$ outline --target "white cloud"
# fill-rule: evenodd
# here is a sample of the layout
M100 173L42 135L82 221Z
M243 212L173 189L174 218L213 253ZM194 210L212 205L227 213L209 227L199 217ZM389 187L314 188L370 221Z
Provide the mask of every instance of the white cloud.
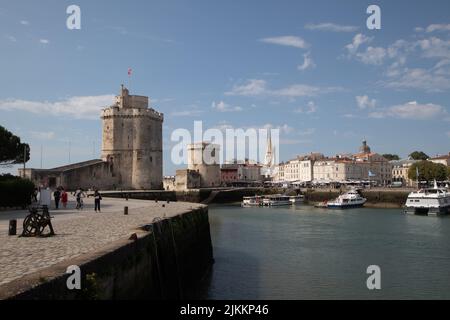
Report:
M38 41L42 44L49 44L50 41L47 39L41 39Z
M328 23L311 24L307 24L304 28L311 30L323 31L340 32L354 32L356 31L360 28L356 26L350 26L340 25L333 23L326 22Z
M439 38L435 37L431 37L426 39L418 40L415 45L419 46L422 51L423 56L427 58L434 58L438 57L445 58L450 58L450 40L443 40Z
M52 131L30 131L30 135L35 138L41 140L50 140L54 139L55 135L56 134Z
M0 110L13 111L22 111L51 116L67 116L78 119L99 119L101 109L112 104L113 103L114 95L100 95L98 96L77 96L69 98L65 100L55 102L43 101L45 102L16 99L10 99L0 100Z
M440 31L450 31L450 24L431 24L426 28L426 32L431 33L431 32Z
M314 128L308 128L304 130L302 130L297 132L298 135L303 136L308 136L313 135L316 131L316 129Z
M316 66L314 62L310 56L310 53L308 52L303 55L304 59L303 64L298 66L298 69L302 71L307 69L310 68L314 68Z
M382 64L383 61L386 56L386 51L384 48L380 47L373 47L369 46L366 50L365 52L357 53L356 55L363 63L367 64L378 65Z
M357 96L355 97L357 104L360 109L373 108L376 106L376 100L374 99L368 99L370 98L366 95L362 95L364 96Z
M232 90L224 94L229 95L251 96L254 96L259 95L265 93L266 91L266 82L265 80L253 79L249 79L245 84L233 86Z
M320 93L321 89L318 87L308 85L300 84L295 84L275 91L273 91L273 94L280 96L287 97L305 97L305 96L309 97L318 95Z
M14 36L10 35L6 35L5 37L10 41L13 42L17 42L17 40Z
M212 108L220 112L237 112L242 111L242 108L238 106L232 106L222 101L216 103L215 101L213 102L212 103Z
M446 110L443 106L435 104L430 103L426 104L421 104L416 101L412 101L407 103L399 105L392 106L383 110L375 112L369 114L369 117L376 118L381 118L390 117L403 119L422 120L436 119L443 116L447 116L448 114Z
M360 33L356 35L355 35L351 43L345 46L345 47L348 51L349 54L355 54L360 46L365 43L367 43L371 41L373 39L370 37L368 37Z
M424 90L428 92L441 92L450 89L450 80L448 76L440 74L444 69L441 68L432 70L419 68L412 69L406 68L396 69L394 73L389 74L392 78L384 82L384 86L399 89L415 89Z
M170 114L171 116L180 117L193 116L197 116L205 112L203 111L205 110L201 110L197 105L193 104L194 105L190 105L186 106L186 109L182 110L176 110L171 112Z
M267 88L267 83L263 80L251 79L242 85L237 85L233 86L232 90L224 93L227 95L250 96L273 96L290 98L303 97L309 97L316 96L320 94L333 92L342 91L342 88L336 87L320 87L302 84L294 84L280 89L272 90Z
M300 84L296 84L277 90L271 92L272 95L291 98L300 97L311 97L326 93L342 91L342 88L336 87L320 87L308 85Z
M309 101L306 107L301 107L297 108L294 112L296 113L307 114L311 114L316 112L317 111L317 107L313 101Z
M300 37L296 36L281 36L279 37L274 37L264 38L259 41L261 41L267 43L286 46L297 47L295 48L305 49L309 47L309 45L305 40Z
M30 24L29 21L25 20L21 20L20 23L20 24L25 25L29 25Z

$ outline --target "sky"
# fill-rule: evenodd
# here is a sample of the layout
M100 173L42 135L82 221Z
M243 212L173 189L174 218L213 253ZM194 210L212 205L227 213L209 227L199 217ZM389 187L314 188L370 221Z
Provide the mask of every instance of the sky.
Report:
M355 153L365 138L374 152L399 154L403 158L415 150L422 150L431 156L450 152L450 1L369 1L357 0L335 1L237 1L136 1L18 1L0 1L0 124L31 145L31 158L27 167L47 168L101 157L101 129L100 110L111 104L122 83L129 87L130 93L149 96L153 108L164 113L163 142L165 175L173 174L177 167L171 160L171 134L176 128L194 129L194 121L203 120L203 128L278 128L280 132L279 160L287 160L306 153L319 152L332 156L338 153ZM381 8L381 30L368 30L366 8L373 3ZM69 30L66 25L68 5L77 4L81 10L81 30ZM0 170L16 173L17 166ZM132 68L132 77L127 76L128 68Z

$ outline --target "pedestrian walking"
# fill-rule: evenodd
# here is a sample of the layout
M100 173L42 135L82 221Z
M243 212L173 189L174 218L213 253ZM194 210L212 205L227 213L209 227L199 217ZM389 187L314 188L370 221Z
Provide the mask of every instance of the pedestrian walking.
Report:
M68 196L67 192L63 189L62 190L61 197L61 201L64 209L67 208Z
M61 196L61 193L58 187L53 194L55 203L55 208L57 209L59 208L59 204Z
M85 197L85 195L82 188L78 188L75 192L76 202L76 209L78 210L83 209L83 199L81 198Z
M102 199L101 195L97 189L96 189L94 194L95 212L97 212L97 209L99 213L101 211L100 207L100 203Z

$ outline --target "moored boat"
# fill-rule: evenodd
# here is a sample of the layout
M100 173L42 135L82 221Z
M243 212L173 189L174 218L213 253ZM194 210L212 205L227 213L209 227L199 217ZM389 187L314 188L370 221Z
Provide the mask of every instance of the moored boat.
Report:
M432 216L450 214L450 192L445 188L439 188L437 185L436 180L433 188L424 188L417 191L412 192L409 194L405 204L405 213L411 214L434 215Z
M242 201L241 204L242 207L255 207L262 206L263 204L263 199L264 197L254 195L256 196L244 196Z
M280 206L291 205L290 197L289 196L281 195L268 195L270 196L266 196L263 200L263 205L266 206Z
M304 201L304 196L302 195L297 195L295 196L290 196L289 199L292 204L296 204L301 203Z
M340 209L351 208L362 207L367 200L366 198L362 197L360 193L357 190L353 189L345 193L340 195L335 199L326 203L327 208L342 208Z

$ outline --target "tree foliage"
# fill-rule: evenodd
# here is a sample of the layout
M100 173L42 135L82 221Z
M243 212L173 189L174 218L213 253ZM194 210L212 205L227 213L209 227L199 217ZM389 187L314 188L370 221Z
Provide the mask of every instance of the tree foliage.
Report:
M428 155L421 151L413 151L409 156L411 159L416 160L426 160L430 157Z
M30 158L30 149L28 144L21 142L20 138L16 136L10 132L2 126L0 126L0 165L5 165L18 164L23 163L24 159L24 151L26 147L25 158L26 163Z
M389 161L394 160L400 160L400 157L398 155L394 154L383 154L382 156Z
M425 160L412 164L408 171L408 177L411 179L416 181L416 168L418 168L419 176L419 181L431 181L435 179L439 181L447 180L449 171L445 165L431 162L432 161L425 161Z
M3 175L0 175L0 207L25 207L30 204L31 200L31 196L35 188L34 184L30 180L7 174Z

